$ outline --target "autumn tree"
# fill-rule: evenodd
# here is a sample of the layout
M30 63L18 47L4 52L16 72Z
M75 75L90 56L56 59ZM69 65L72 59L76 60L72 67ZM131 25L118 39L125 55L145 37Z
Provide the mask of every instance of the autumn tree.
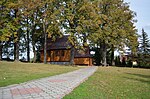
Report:
M60 20L62 24L62 26L65 30L65 33L70 35L68 39L68 42L70 42L72 46L71 49L71 51L70 64L74 64L74 56L75 48L78 49L84 48L82 47L88 44L86 44L87 42L87 36L88 36L87 34L88 28L86 27L91 26L93 25L89 23L90 19L88 17L89 17L90 9L93 9L91 8L90 8L92 4L91 5L90 0L64 0L63 4L62 2L61 14L61 18ZM85 20L85 18L87 14L88 14L87 18ZM83 25L86 24L88 25Z
M19 58L19 52L18 48L20 47L17 47L18 43L16 43L18 40L17 36L18 32L17 34L19 28L18 24L17 11L17 7L16 9L17 4L16 3L15 5L16 1L6 0L2 1L1 2L1 7L0 11L2 11L1 16L0 14L1 18L0 16L1 19L0 24L1 28L0 33L1 37L0 35L1 39L0 40L1 40L1 44L3 44L3 42L10 41L13 39L14 45L14 57L18 62ZM7 44L6 42L5 44Z
M105 65L107 64L106 58L107 54L106 56L107 51L109 48L113 48L114 51L114 48L121 49L126 45L129 45L129 42L130 44L132 39L137 46L137 40L136 30L134 26L133 25L134 21L133 19L135 15L133 11L130 10L128 4L123 2L122 0L105 0L103 1L96 1L95 4L96 5L98 10L97 11L97 16L100 16L100 20L98 20L102 23L97 23L98 26L99 24L99 28L95 29L95 32L90 34L91 38L90 40L96 43L100 48L100 50L102 58L102 64ZM134 39L136 40L133 40Z
M73 0L75 1L69 0L64 0L64 3L62 3L61 14L62 14L61 16L61 20L60 20L63 26L64 29L65 27L66 31L64 31L68 34L70 34L69 39L69 41L71 44L72 45L71 50L70 64L74 64L74 50L75 50L74 48L76 44L77 37L77 33L75 29L76 29L77 25L78 18L77 15L77 10L79 6L77 5L81 3L82 2L78 2L81 0Z
M20 3L23 15L22 16L23 20L22 21L22 25L24 26L23 30L24 28L24 37L26 41L27 53L27 61L30 61L30 44L32 44L32 47L34 55L33 62L36 62L36 48L38 44L36 43L38 42L41 35L42 35L41 22L40 23L41 16L40 7L41 9L40 3L41 5L41 0L22 0Z
M6 3L8 3L4 0L3 0L1 1L0 2L0 60L2 60L2 50L4 42L4 41L8 41L10 36L9 35L10 31L9 33L8 30L4 29L8 27L8 25L6 25L6 22L9 20L5 17L8 17L10 15L8 14L9 12L6 7Z
M42 25L44 37L44 62L46 65L47 59L47 39L48 37L54 39L54 40L59 36L61 35L60 29L59 25L60 27L59 17L58 17L60 13L60 9L59 11L58 8L59 10L60 0L42 0L41 4L42 6L42 10L41 8L42 14L41 19L43 24Z
M8 8L10 11L11 21L10 21L12 25L13 23L14 28L13 29L15 28L16 29L11 32L13 37L14 47L14 59L15 61L19 61L19 49L20 45L18 44L20 44L19 40L20 42L21 30L21 24L20 26L22 18L21 17L22 11L21 13L20 5L18 0L8 0Z
M2 28L0 32L6 40L6 37L12 37L15 44L14 48L15 52L15 59L18 60L19 47L18 45L23 35L24 36L27 48L27 56L28 62L30 59L29 55L30 53L29 45L32 44L34 55L34 62L36 59L36 50L38 46L43 45L44 51L44 63L46 63L47 48L47 37L51 38L54 40L63 33L59 31L63 29L65 33L70 35L68 41L72 44L71 52L71 56L70 63L73 64L75 48L81 48L90 44L95 47L99 50L99 55L102 61L102 65L107 65L106 56L108 57L107 52L111 50L112 54L111 60L113 64L114 58L114 49L122 49L125 45L131 48L133 52L136 52L137 40L137 36L135 27L133 25L135 21L134 20L135 13L129 9L129 5L121 0L8 0L7 5L8 9L5 8L5 2L2 2L3 8L2 6L0 11L4 14L0 17L7 19L1 21L1 28ZM44 44L40 42L41 38L44 42ZM5 9L6 12L1 11ZM8 26L10 28L4 28ZM10 34L12 36L6 36ZM9 18L6 17L9 16Z

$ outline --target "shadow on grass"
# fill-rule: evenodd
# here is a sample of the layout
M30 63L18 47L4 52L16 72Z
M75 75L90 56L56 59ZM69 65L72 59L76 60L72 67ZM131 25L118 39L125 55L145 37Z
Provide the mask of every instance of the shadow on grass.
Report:
M125 73L127 74L136 76L144 78L150 79L150 75L137 74L129 73Z
M136 74L131 73L127 73L125 74L137 76L135 77L124 77L124 78L136 81L140 81L140 82L149 84L150 86L150 75Z

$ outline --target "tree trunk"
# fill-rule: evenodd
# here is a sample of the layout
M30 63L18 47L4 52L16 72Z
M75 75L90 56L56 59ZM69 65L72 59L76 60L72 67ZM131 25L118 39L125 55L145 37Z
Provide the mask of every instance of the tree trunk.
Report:
M75 48L73 46L71 49L70 55L71 53L70 58L70 65L74 65L74 60L75 52Z
M107 66L107 62L106 57L107 51L105 42L103 40L103 44L102 42L100 48L102 51L102 64L103 66Z
M14 62L16 59L16 42L14 42Z
M2 42L0 40L0 62L2 59L2 49L3 45L2 47Z
M114 56L114 46L112 45L111 51L112 49L111 56L111 65L114 66L115 65Z
M36 44L31 45L33 46L33 50L34 56L33 62L35 63L36 61L36 53L35 46L34 45Z
M29 37L29 30L27 25L27 60L29 63L30 59L30 47L29 42L30 44ZM28 17L27 19L27 23L28 25Z
M14 60L17 62L19 62L19 32L17 31L16 30L17 34L17 38L15 38L14 39ZM17 15L18 9L15 9L15 18L17 18ZM15 39L17 39L17 41L15 41Z
M44 64L48 63L47 62L47 38L46 27L44 23L43 22L44 35Z
M18 62L19 60L19 38L18 40L19 36L17 33L17 38L14 38L14 61Z
M16 61L19 61L19 42L17 40L16 47L17 45L16 52Z
M107 66L106 55L107 52L106 49L107 48L103 49L103 52L102 63L104 66Z
M47 34L45 32L45 36L44 47L44 64L48 63L47 62Z
M14 57L15 55L14 60L17 62L19 62L19 42L18 41L14 43Z

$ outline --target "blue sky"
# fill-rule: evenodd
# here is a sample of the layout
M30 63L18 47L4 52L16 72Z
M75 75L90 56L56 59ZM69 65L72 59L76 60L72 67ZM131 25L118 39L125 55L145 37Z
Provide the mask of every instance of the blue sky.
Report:
M145 31L149 36L150 39L150 0L124 0L125 2L129 2L130 8L131 10L137 13L137 16L134 18L138 20L137 24L136 22L135 25L138 30L138 33L141 34L141 31L143 27Z

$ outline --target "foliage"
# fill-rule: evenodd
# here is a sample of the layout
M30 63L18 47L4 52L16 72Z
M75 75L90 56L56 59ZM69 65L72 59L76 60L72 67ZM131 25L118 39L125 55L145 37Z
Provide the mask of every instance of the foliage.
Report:
M142 33L139 37L140 41L139 40L138 53L134 55L133 54L130 60L133 61L137 61L138 65L137 67L148 68L150 68L150 41L147 34L144 30L145 29L142 29Z
M115 65L117 66L121 66L120 58L121 57L117 56L115 58Z
M54 38L60 34L58 16L59 10L57 10L59 4L58 0L34 0L18 0L20 1L14 0L7 0L9 1L4 0L0 2L1 4L1 17L0 27L1 25L0 35L1 41L11 40L9 39L12 38L11 41L13 40L14 44L14 53L15 58L17 53L19 56L19 50L18 48L26 48L27 46L27 51L28 59L29 61L30 48L30 44L32 44L33 48L34 56L36 53L36 49L40 46L44 46L42 45L43 33L44 31L43 26L46 27L45 32L49 34L47 35ZM36 55L34 58L36 59ZM47 8L44 7L48 6L47 7ZM20 45L19 46L19 47L16 46ZM15 51L16 49L18 50L16 51ZM18 42L20 41L21 43Z
M45 59L46 62L46 43L47 37L49 37L55 40L55 39L63 34L69 34L70 36L68 40L72 45L73 47L78 48L83 48L83 46L87 46L89 43L93 47L99 48L101 55L102 64L106 65L108 59L106 59L107 55L107 51L113 47L112 56L115 49L122 49L125 45L131 48L132 52L136 52L137 40L137 36L135 27L133 25L135 21L134 18L136 14L130 10L128 4L121 0L81 0L18 0L5 0L1 1L2 8L0 11L2 12L0 18L3 19L0 23L1 31L0 29L0 34L4 41L7 39L14 38L10 41L14 41L14 50L17 49L17 51L13 54L18 54L19 52L17 48L27 48L27 55L29 61L30 45L31 43L34 54L36 60L36 52L40 52L37 50L39 46L45 49L44 53ZM24 42L21 46L20 42ZM75 53L72 53L72 57L73 55ZM111 59L111 63L112 61L114 59Z
M100 63L101 59L100 52L98 48L96 48L94 49L95 53L93 57L94 61L94 65L100 66L101 64Z
M147 34L144 30L143 28L142 30L142 35L140 37L140 43L139 52L143 54L150 54L150 39L149 39Z
M138 64L138 67L146 68L150 68L150 54L145 54L147 55L139 53L138 56L137 60Z
M97 16L99 16L99 22L98 20L96 21L101 23L95 23L99 27L95 29L95 32L90 33L90 41L93 42L99 46L102 53L102 60L105 65L106 63L107 49L109 49L113 44L114 48L121 49L125 46L125 45L130 47L134 53L136 50L135 51L137 44L137 36L135 26L134 28L133 23L135 22L133 19L135 15L135 13L129 9L129 8L128 4L123 2L124 1L118 0L114 1L114 0L107 0L103 1L96 1L97 9Z

